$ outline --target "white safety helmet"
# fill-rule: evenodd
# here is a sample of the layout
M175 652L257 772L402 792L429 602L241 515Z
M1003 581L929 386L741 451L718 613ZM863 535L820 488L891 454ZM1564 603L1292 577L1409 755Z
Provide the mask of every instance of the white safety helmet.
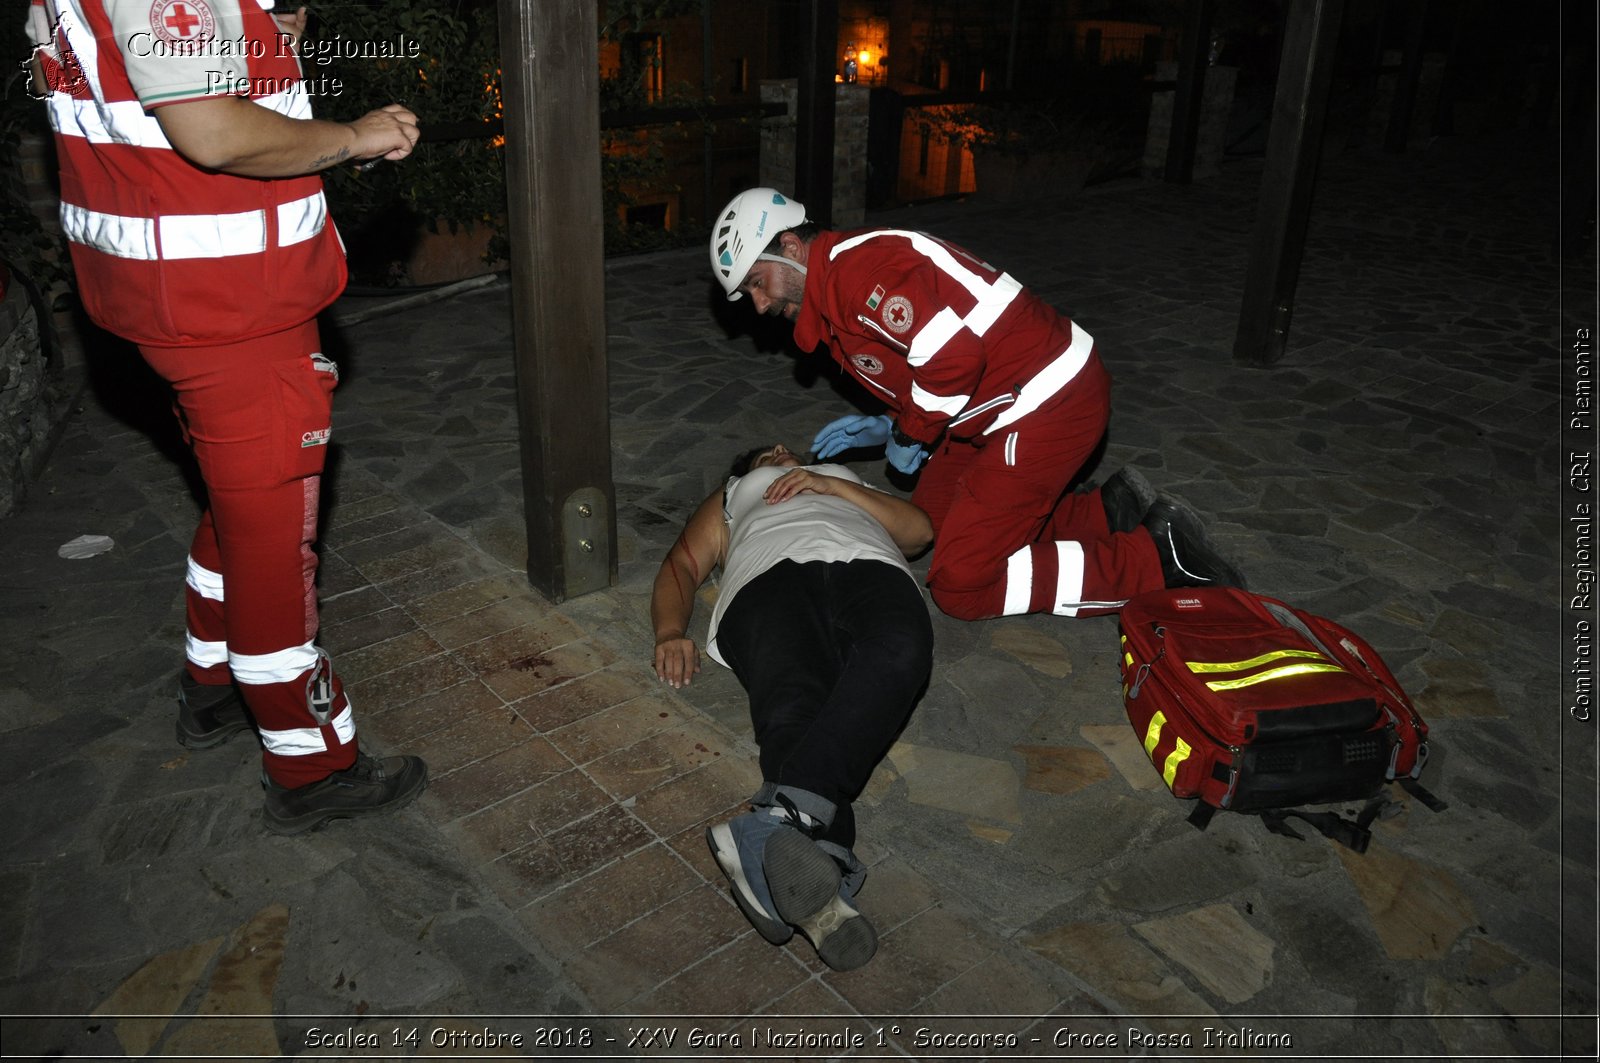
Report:
M783 262L804 272L804 268L788 259L766 253L765 249L775 235L803 224L806 220L804 206L771 188L756 187L735 196L719 215L710 239L710 257L713 270L726 293L729 301L738 300L742 294L739 289L755 262L763 259Z

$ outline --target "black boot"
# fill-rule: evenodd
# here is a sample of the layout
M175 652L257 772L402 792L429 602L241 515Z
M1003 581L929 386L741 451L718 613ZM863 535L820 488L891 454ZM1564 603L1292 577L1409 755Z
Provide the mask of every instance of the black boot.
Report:
M1130 532L1139 526L1156 498L1156 492L1138 471L1130 467L1124 467L1108 478L1099 488L1101 501L1105 512L1109 529L1113 533Z
M1153 504L1142 522L1154 541L1159 555L1165 586L1171 588L1214 586L1245 587L1245 580L1241 573L1217 553L1197 516L1186 507L1172 499L1161 497Z
M294 834L320 827L329 820L389 812L407 805L427 787L428 773L425 762L416 756L396 756L380 759L359 752L355 764L346 770L333 773L322 780L293 789L287 789L267 781L264 814L268 829L279 834Z
M213 686L197 683L185 670L180 676L178 696L178 715L175 727L178 742L189 749L212 748L229 740L233 735L251 728L251 719L235 684Z

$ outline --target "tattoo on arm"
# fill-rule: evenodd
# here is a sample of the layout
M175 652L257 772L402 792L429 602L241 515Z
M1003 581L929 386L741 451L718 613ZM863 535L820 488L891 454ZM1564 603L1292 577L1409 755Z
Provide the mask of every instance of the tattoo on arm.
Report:
M341 162L348 158L350 153L349 148L340 148L337 152L331 155L325 155L312 161L311 167L318 170Z

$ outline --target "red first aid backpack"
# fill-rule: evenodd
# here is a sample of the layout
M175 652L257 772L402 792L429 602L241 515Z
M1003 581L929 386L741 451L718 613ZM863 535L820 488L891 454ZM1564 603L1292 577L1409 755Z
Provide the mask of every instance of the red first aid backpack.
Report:
M1359 853L1371 838L1366 828L1385 803L1381 792L1388 781L1398 781L1431 809L1445 807L1415 783L1427 760L1427 727L1386 665L1368 643L1342 625L1270 598L1228 586L1151 591L1131 599L1121 612L1123 694L1127 715L1155 767L1175 797L1200 799L1190 820L1203 829L1215 809L1259 813L1270 830L1299 837L1283 820L1293 815ZM1368 802L1354 823L1334 813L1298 811L1294 806L1351 800Z

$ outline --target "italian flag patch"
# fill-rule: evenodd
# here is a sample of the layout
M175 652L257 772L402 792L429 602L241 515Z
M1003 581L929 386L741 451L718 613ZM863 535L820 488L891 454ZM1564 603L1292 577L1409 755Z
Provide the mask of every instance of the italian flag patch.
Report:
M876 310L880 304L886 293L884 288L880 285L875 287L866 301L868 308L872 310Z

